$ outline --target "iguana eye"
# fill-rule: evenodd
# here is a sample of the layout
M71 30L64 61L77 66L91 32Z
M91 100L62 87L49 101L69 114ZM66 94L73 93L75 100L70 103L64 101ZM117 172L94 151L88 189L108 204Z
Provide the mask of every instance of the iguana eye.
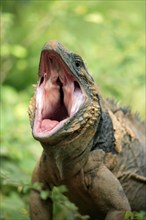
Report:
M76 60L75 63L75 64L77 68L81 67L81 61L80 60Z
M79 57L75 57L74 62L76 67L79 68L83 66L83 62L81 58Z
M83 65L83 61L81 57L79 55L72 53L73 62L75 67L78 68L82 67Z

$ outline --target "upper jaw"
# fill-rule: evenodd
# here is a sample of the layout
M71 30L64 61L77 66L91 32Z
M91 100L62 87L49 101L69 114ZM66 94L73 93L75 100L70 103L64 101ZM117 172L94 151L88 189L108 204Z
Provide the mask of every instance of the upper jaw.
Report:
M65 63L59 54L54 51L46 51L48 50L42 52L40 63L39 72L39 81L37 86L36 95L36 106L34 123L33 130L33 136L37 139L43 139L50 137L63 127L66 123L72 119L74 115L78 112L83 105L85 101L85 93L82 87L76 78Z

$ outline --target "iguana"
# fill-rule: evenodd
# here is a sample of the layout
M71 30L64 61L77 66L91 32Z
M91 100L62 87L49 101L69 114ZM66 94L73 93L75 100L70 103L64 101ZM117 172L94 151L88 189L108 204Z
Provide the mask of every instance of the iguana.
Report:
M29 109L29 115L33 137L40 142L43 148L43 152L41 157L34 170L32 177L32 182L39 182L43 184L43 189L47 189L51 190L53 186L65 185L68 190L66 194L71 201L76 204L81 214L90 216L90 220L122 220L126 210L146 210L146 166L145 125L138 118L125 108L120 107L112 101L105 99L101 97L93 79L88 72L84 62L80 56L64 48L58 41L53 40L46 43L41 52L39 68L39 78L35 93L30 102ZM52 203L51 198L41 200L38 190L32 190L30 197L30 216L31 220L52 220Z

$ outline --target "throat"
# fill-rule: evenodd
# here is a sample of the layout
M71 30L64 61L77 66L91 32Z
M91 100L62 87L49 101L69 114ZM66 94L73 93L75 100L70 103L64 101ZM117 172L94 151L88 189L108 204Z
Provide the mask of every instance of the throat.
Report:
M66 180L80 172L87 160L90 150L90 146L84 144L76 144L80 142L78 140L74 141L67 143L63 141L57 144L52 146L47 144L48 143L41 143L43 147L44 151L47 156L49 165L48 166L50 167L53 178L56 183L56 184L63 180L67 179ZM72 147L74 144L74 148ZM81 147L80 148L80 149L77 148Z
M42 113L42 118L43 120L46 119L54 120L59 122L70 116L69 115L67 109L64 102L64 95L62 86L63 86L61 82L58 77L55 85L52 84L52 85L45 86L44 90L42 96L43 94ZM48 82L46 83L50 84L52 83Z
M64 95L62 87L62 84L58 77L57 84L59 86L58 91L58 97L56 97L56 103L54 99L54 102L52 111L49 110L50 106L49 106L46 104L49 100L49 95L47 91L44 92L44 100L42 112L42 121L41 125L42 131L48 130L47 131L54 129L53 128L62 121L69 117L69 116L68 112L64 103Z

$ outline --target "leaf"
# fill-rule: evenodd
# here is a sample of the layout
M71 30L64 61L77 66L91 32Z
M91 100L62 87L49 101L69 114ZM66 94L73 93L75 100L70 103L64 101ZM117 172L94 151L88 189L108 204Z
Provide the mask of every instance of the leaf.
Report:
M146 212L144 211L139 211L141 212L136 212L135 215L135 220L145 220L146 216Z
M40 194L41 199L46 200L49 198L50 194L51 193L47 190L42 190Z
M134 218L133 213L130 211L126 211L124 218L124 220L133 220Z
M42 183L38 182L34 182L32 185L32 188L37 190L41 192L42 188Z

